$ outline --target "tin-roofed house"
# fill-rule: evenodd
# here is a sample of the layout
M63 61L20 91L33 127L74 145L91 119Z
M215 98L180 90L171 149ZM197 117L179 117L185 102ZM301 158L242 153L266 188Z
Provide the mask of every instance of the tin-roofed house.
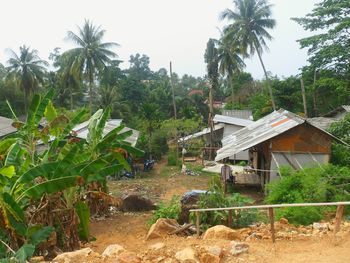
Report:
M225 138L223 147L217 151L216 161L222 160L237 153L245 150L249 150L250 164L256 175L256 181L260 182L262 187L272 180L279 178L278 168L282 166L288 165L295 169L300 169L304 167L313 166L328 163L331 155L331 146L332 140L339 140L327 132L314 126L305 119L285 110L281 109L262 118Z
M0 138L4 137L17 131L17 129L12 126L13 120L5 117L0 116Z

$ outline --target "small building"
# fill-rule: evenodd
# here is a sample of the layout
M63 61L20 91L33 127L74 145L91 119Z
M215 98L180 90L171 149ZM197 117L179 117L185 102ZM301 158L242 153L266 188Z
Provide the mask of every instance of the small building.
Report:
M17 129L16 128L12 126L13 120L5 117L0 116L0 138L4 137L17 131Z
M313 125L317 127L325 130L329 129L331 125L335 122L342 120L345 116L346 114L350 113L350 105L343 105L327 113L321 117L318 117L308 118L308 121Z
M223 109L222 111L222 115L237 118L242 119L253 120L253 117L252 110L247 109L243 110L229 110Z
M76 133L76 137L83 139L86 139L88 134L88 129L89 121L85 121L85 122L79 124L72 129ZM123 140L130 143L133 148L136 144L139 136L139 131L126 127L125 127L119 132L122 133L132 130L132 135ZM107 121L103 131L103 135L105 135L122 124L122 119L111 119Z
M299 169L310 166L310 167L328 163L330 158L331 150L331 144L333 140L339 140L329 133L313 125L305 119L285 110L281 109L262 118L242 129L232 134L225 139L225 145L217 151L216 161L220 161L226 158L245 150L249 150L249 162L251 169L256 174L256 181L260 183L262 187L267 183L280 177L277 169L282 166L288 165L295 169Z
M213 145L223 145L226 137L235 132L245 127L253 122L253 121L245 119L236 118L222 115L215 115L213 119L214 124L213 133ZM210 128L206 128L201 131L187 136L179 139L179 143L203 136L206 142L206 145L210 145ZM245 152L241 152L231 156L230 159L235 160L243 160L248 161L248 151Z

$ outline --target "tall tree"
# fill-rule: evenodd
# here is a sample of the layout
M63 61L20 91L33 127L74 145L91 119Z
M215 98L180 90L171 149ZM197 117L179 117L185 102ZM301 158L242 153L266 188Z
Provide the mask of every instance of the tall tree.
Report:
M243 61L240 55L238 47L233 45L223 37L222 36L221 40L217 41L218 47L218 60L219 66L218 64L219 73L223 76L227 78L227 82L229 87L231 87L232 103L234 102L234 87L232 82L234 74L239 72L245 67L245 63Z
M207 46L204 57L207 64L207 74L209 81L209 116L208 121L210 129L210 142L209 159L213 158L212 157L213 129L213 90L216 90L218 87L218 79L219 75L218 70L218 51L215 44L216 40L214 39L209 39L208 43L207 41Z
M234 46L238 43L241 51L245 56L252 56L257 53L266 78L271 99L271 105L275 111L276 107L270 82L265 66L262 59L262 55L263 51L268 49L266 42L266 40L270 40L273 38L266 29L273 29L276 23L274 19L271 18L271 5L265 0L234 0L235 10L226 9L221 13L220 18L222 20L232 21L232 23L224 28L225 37L231 40Z
M291 18L307 30L312 32L319 31L315 35L298 40L300 44L301 48L307 48L310 56L309 61L316 68L332 68L339 72L343 72L350 73L350 15L350 0L323 0L322 2L318 3L312 11L303 18Z
M24 45L20 47L20 52L18 56L13 50L9 50L11 56L8 62L8 70L10 74L9 76L14 78L17 83L24 93L24 100L25 112L27 112L27 108L29 96L37 89L39 84L43 83L46 70L48 63L40 58L38 55L38 51L32 48L32 50Z
M71 73L76 76L84 76L84 79L88 81L89 85L89 92L90 114L91 116L93 101L93 86L96 74L98 72L102 71L106 66L112 62L112 58L116 58L117 54L110 50L111 48L119 46L117 43L111 42L102 42L106 31L101 29L101 27L93 25L91 21L85 20L83 27L78 27L78 35L71 31L68 31L67 38L75 43L78 47L72 49L65 52L65 53L74 58L70 66Z

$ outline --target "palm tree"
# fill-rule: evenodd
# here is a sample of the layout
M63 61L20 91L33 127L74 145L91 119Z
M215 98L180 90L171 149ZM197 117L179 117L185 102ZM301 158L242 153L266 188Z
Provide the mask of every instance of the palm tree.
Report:
M234 102L234 88L232 83L233 77L234 74L239 72L246 66L243 60L240 56L239 50L237 45L235 46L233 45L222 36L222 38L221 39L217 41L218 49L218 64L219 62L218 68L219 72L222 76L227 77L228 86L231 86L232 94L232 102Z
M78 34L73 33L72 31L68 31L67 38L75 43L78 47L72 49L65 52L65 53L74 58L70 66L70 72L75 76L81 77L83 75L85 80L89 81L89 92L90 112L90 116L92 112L93 94L92 89L96 73L104 69L106 65L111 63L113 58L117 57L116 53L115 53L109 49L119 46L117 43L111 42L102 42L105 32L100 26L96 27L89 20L85 20L84 24L82 28L78 27Z
M11 78L12 76L23 91L25 96L24 100L25 112L27 112L27 104L29 96L38 88L38 85L44 81L44 78L48 64L46 61L40 59L38 55L38 51L34 49L30 50L30 48L25 46L20 46L20 52L18 56L13 50L9 50L11 56L7 63L9 64L8 69Z
M272 106L275 111L276 107L269 78L268 77L266 69L262 59L262 52L268 49L266 42L266 39L271 41L272 37L266 30L275 28L276 21L271 18L271 5L265 0L234 0L235 10L227 9L221 13L220 17L221 21L226 19L233 22L233 23L225 27L224 34L231 39L234 44L238 43L240 47L242 54L252 56L257 53L265 75L267 82L271 99Z

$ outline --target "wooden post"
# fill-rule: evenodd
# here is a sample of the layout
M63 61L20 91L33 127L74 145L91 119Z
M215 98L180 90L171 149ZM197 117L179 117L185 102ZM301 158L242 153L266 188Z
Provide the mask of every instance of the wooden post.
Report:
M196 212L196 224L197 238L199 238L200 234L200 215L199 213L201 212L197 211Z
M334 234L335 234L340 230L340 226L343 215L344 209L344 205L339 205L337 208L335 220Z
M231 228L233 224L233 220L231 219L233 219L232 214L232 210L228 210L228 227L230 227Z
M269 209L269 216L271 228L271 232L272 242L275 243L275 236L274 221L274 212L273 208L269 208L268 211Z

